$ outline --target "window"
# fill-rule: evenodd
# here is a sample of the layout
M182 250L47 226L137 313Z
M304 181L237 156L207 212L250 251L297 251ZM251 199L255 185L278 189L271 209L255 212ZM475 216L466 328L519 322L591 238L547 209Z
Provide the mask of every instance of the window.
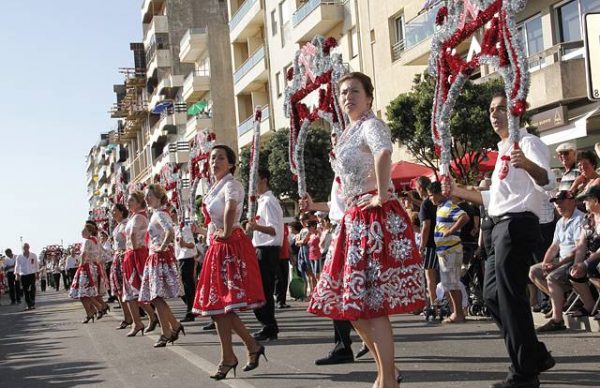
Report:
M542 53L544 49L543 35L541 15L538 15L523 22L519 29L521 33L527 55L529 58L529 66L532 67L541 66L544 62L544 58L535 55Z
M398 60L405 48L405 30L404 15L397 15L389 20L390 30L391 50L392 56L392 61Z
M282 94L281 89L282 82L281 81L281 72L277 72L275 75L276 85L276 92L278 97L281 97Z
M559 42L568 42L581 40L581 31L579 9L579 5L577 0L573 0L557 8L558 30L559 37L558 35Z
M276 10L273 10L271 13L271 24L272 36L274 36L277 34L278 26L277 18L277 14Z
M399 16L394 19L394 27L395 39L394 43L404 42L404 18L403 16Z
M355 58L359 53L359 49L358 32L356 26L349 31L350 39L350 54L351 58Z

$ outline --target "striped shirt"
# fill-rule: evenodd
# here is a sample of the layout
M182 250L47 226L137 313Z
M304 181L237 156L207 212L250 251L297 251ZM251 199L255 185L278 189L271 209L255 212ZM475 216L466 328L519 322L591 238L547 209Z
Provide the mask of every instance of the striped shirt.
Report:
M573 183L580 174L580 173L577 167L574 167L569 170L565 172L562 176L560 180L559 187L559 191L565 190L569 190L571 187Z
M451 235L444 237L444 233L450 230L457 220L464 214L466 214L459 206L455 204L448 198L445 202L438 205L436 215L436 222L434 235L437 253L448 253L458 251L462 249L460 234L460 229L457 230Z

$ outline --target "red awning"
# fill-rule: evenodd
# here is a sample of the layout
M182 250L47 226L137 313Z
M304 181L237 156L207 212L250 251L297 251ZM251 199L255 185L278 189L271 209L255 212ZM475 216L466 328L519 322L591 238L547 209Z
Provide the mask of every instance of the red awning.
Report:
M480 154L479 156L480 160L479 165L479 172L483 173L494 170L496 162L498 155L498 151L487 151L486 155ZM462 166L469 167L474 159L478 156L476 152L472 151L463 156L462 158L456 159L452 162L452 169L458 172L458 167L456 166L460 163Z
M436 177L431 168L418 164L405 161L401 161L396 163L392 164L391 172L391 176L394 186L397 190L401 190L406 186L410 186L412 180L420 176Z

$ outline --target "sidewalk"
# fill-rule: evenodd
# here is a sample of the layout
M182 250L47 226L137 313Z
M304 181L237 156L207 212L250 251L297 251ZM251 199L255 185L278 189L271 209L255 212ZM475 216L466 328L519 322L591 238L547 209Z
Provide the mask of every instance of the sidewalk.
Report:
M22 313L23 305L0 307L0 385L8 387L37 387L41 386L64 387L82 386L131 387L237 387L241 388L350 387L370 387L375 378L375 364L369 354L356 363L321 367L314 366L314 360L327 354L332 346L332 326L329 320L313 317L304 311L304 303L292 303L292 309L276 310L281 330L279 340L266 343L268 362L261 359L260 368L250 372L240 371L246 360L245 351L238 339L234 345L239 360L238 377L216 382L207 376L215 371L219 360L218 339L215 332L202 332L199 328L209 321L205 317L186 325L186 333L174 346L158 349L151 347L158 334L125 338L126 330L115 330L121 319L120 310L113 309L104 319L85 325L79 323L84 316L80 303L69 300L63 290L38 294L37 310ZM393 317L397 365L406 377L401 387L486 387L492 382L504 378L509 363L495 324L488 321L473 321L459 325L428 324L420 317L406 315ZM557 360L557 366L541 376L542 386L554 387L599 386L599 377L600 334L580 331L567 331L542 337ZM252 330L259 328L252 313L244 313L242 318ZM184 304L174 299L171 304L177 317L184 316ZM358 350L360 344L356 336L354 350Z

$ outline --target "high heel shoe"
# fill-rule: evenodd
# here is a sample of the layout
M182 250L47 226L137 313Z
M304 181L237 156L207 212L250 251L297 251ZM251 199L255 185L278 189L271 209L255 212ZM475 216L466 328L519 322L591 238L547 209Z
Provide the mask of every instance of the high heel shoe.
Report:
M227 365L222 363L218 366L218 370L215 374L210 376L210 378L217 380L221 380L226 378L229 371L233 369L233 374L235 378L236 376L236 369L238 365L238 361L236 360L235 364Z
M174 331L173 332L170 338L170 342L173 343L177 340L179 339L179 334L180 332L183 333L184 337L186 335L184 327L181 323L178 328Z
M132 322L128 322L124 320L120 322L120 325L115 329L117 330L121 330L126 328L132 324Z
M158 324L159 326L159 320L157 319L153 320L152 319L148 325L147 329L144 331L148 333L154 331L157 326Z
M257 368L259 365L259 361L261 354L265 359L265 361L268 361L265 354L265 347L261 345L258 351L249 353L249 359L248 363L244 366L243 371L250 371Z
M80 323L85 324L86 324L91 320L93 322L94 322L94 318L95 320L93 313L92 315L86 316L86 318Z
M110 310L110 306L108 305L106 305L106 306L102 311L102 312L105 316Z
M158 340L153 346L154 348L165 347L170 340L170 338L163 335L161 335Z
M101 318L105 315L104 314L103 310L102 310L96 313L96 319L98 320L103 319Z
M132 328L132 329L127 335L127 337L132 337L136 336L138 332L141 332L142 337L144 334L144 326L143 326L139 328Z

